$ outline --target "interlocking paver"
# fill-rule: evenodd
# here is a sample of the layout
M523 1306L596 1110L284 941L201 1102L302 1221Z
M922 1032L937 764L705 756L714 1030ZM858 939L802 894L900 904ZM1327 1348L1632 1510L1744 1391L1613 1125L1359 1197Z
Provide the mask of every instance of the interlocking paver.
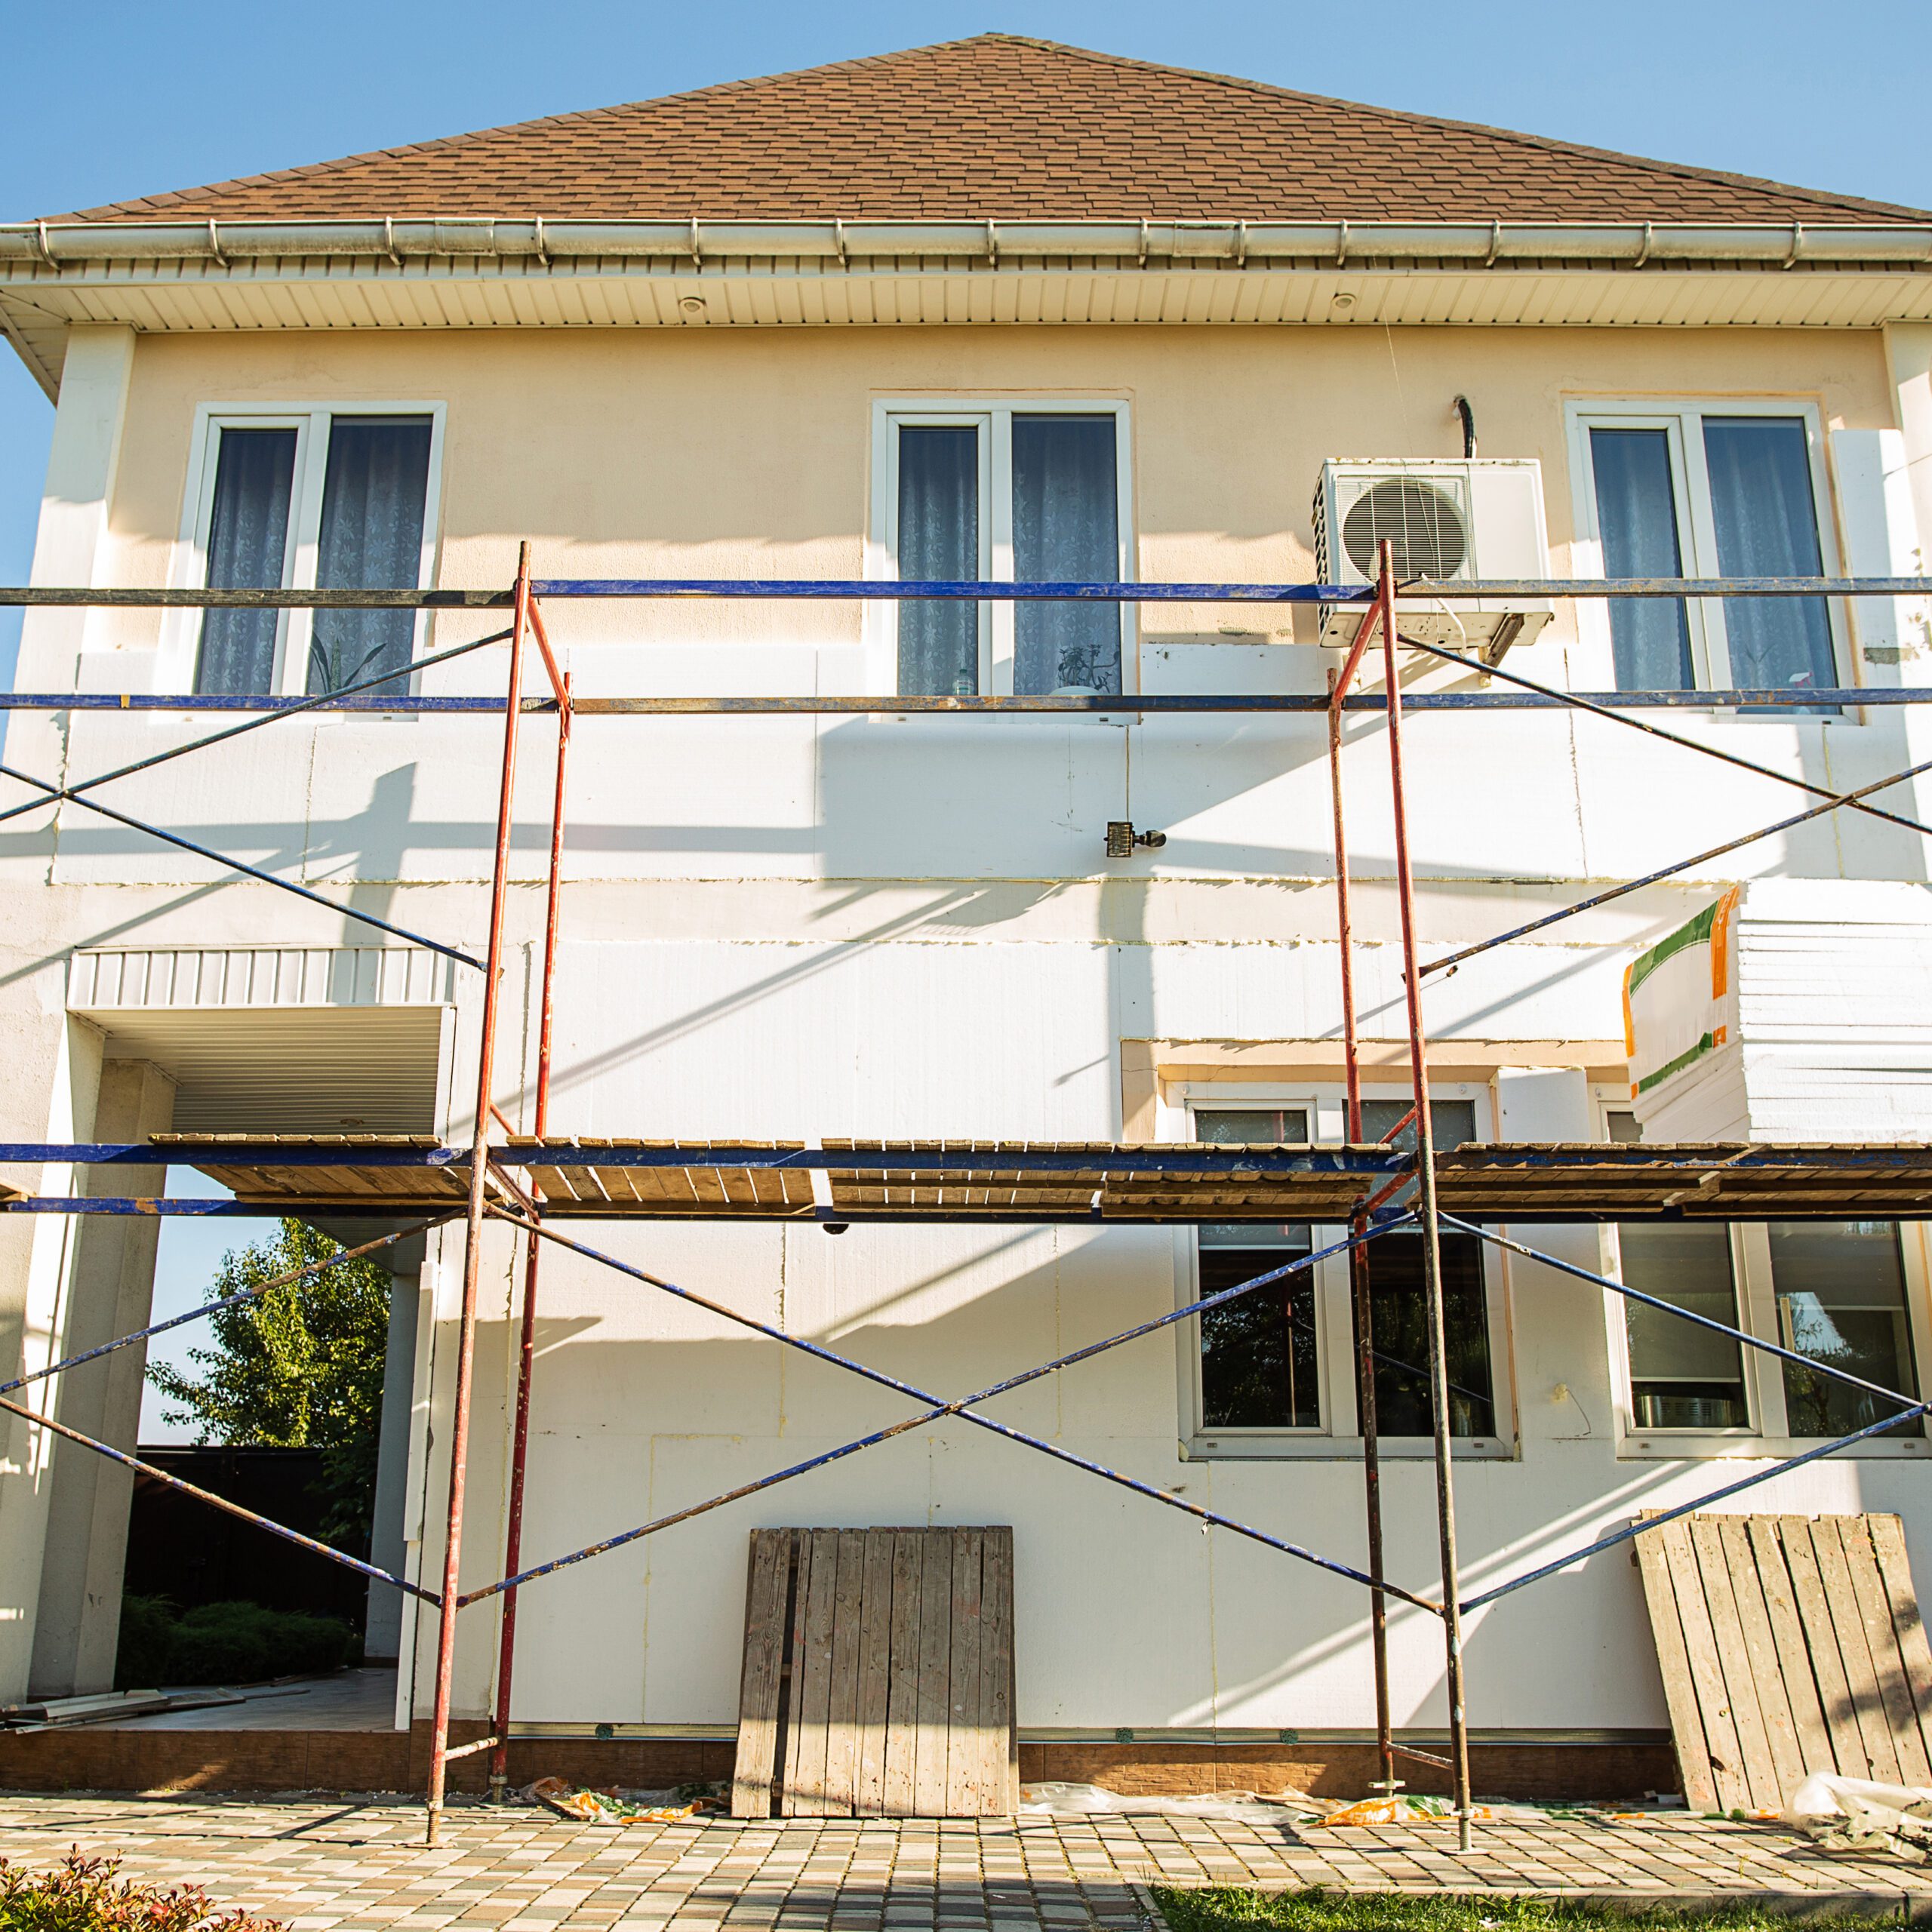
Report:
M1454 1824L1305 1829L1196 1818L755 1823L724 1820L611 1830L583 1826L532 1810L462 1805L446 1814L441 1847L421 1845L421 1810L401 1801L294 1795L278 1799L85 1795L0 1797L0 1833L16 1863L48 1865L72 1845L121 1855L127 1875L165 1884L202 1882L220 1902L284 1920L294 1932L1133 1932L1147 1924L1146 1882L1253 1884L1269 1890L1316 1884L1380 1890L1729 1890L1910 1892L1932 1899L1932 1869L1820 1854L1780 1827L1654 1814L1636 1824L1590 1815L1507 1819L1478 1830L1473 1854L1458 1852Z

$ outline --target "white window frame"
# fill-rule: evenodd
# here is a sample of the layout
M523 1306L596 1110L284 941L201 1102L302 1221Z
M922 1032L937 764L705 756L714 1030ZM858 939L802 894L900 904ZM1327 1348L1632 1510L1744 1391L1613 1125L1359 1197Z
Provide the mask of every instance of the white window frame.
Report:
M1115 427L1117 571L1123 584L1136 580L1131 406L1124 398L1093 395L1027 392L997 396L928 395L875 398L872 413L870 513L864 558L864 575L869 581L899 581L897 430L901 427L974 427L979 433L980 574L983 582L1014 580L1012 524L1011 428L1015 414L1088 414L1112 417ZM1010 601L980 605L979 692L987 696L1012 694L1016 605ZM864 627L866 695L897 695L899 605L881 600L866 605ZM1122 693L1138 691L1137 607L1124 601L1119 605Z
M1203 1422L1199 1318L1177 1323L1180 1450L1185 1460L1359 1460L1364 1451L1357 1404L1349 1260L1345 1253L1317 1263L1314 1269L1320 1425L1311 1429L1208 1429ZM1334 1145L1345 1142L1345 1092L1340 1084L1266 1085L1215 1081L1177 1082L1164 1088L1158 1115L1160 1138L1168 1142L1192 1140L1196 1110L1306 1109L1317 1143ZM1484 1243L1481 1254L1496 1436L1456 1439L1457 1459L1509 1460L1517 1452L1506 1276L1494 1248ZM1189 1306L1201 1298L1198 1240L1192 1226L1175 1230L1176 1307ZM1478 1137L1490 1137L1495 1116L1494 1096L1487 1083L1432 1082L1433 1099L1474 1102ZM1431 1438L1380 1435L1379 1451L1387 1460L1428 1460L1434 1453ZM1409 1101L1410 1087L1401 1081L1365 1084L1364 1100ZM1318 1251L1346 1237L1344 1225L1315 1224L1312 1244Z
M1605 577L1590 435L1592 429L1662 429L1669 438L1682 574L1688 577L1721 577L1701 424L1706 417L1763 417L1801 420L1804 427L1822 567L1827 577L1842 574L1823 415L1816 401L1801 397L1704 397L1689 398L1578 398L1565 404L1565 423L1574 509L1572 574L1577 577ZM1712 690L1733 688L1722 599L1685 599L1694 688ZM1601 599L1585 599L1577 605L1580 638L1600 654L1604 688L1615 685L1610 608ZM1829 599L1826 606L1836 681L1841 688L1858 682L1843 600ZM1754 711L1747 715L1794 721L1828 723L1849 721Z
M169 583L176 588L198 589L205 586L220 432L224 429L293 428L297 435L281 587L306 589L315 587L331 423L335 417L429 417L432 431L417 584L432 586L435 580L446 405L441 402L346 399L332 402L261 401L201 404L194 417L180 528L170 562ZM186 694L194 688L204 612L198 608L171 612L162 629L155 686L158 691ZM305 696L313 612L286 609L278 614L272 695ZM431 612L417 611L412 634L411 659L423 655ZM389 686L401 696L414 690L414 678Z
M1781 1361L1758 1349L1740 1344L1749 1423L1743 1427L1723 1430L1641 1428L1635 1422L1625 1301L1607 1289L1603 1296L1618 1457L1629 1460L1785 1457L1829 1438L1792 1436L1789 1431ZM1740 1324L1749 1335L1780 1343L1768 1230L1763 1223L1729 1223L1730 1257ZM1922 1392L1932 1369L1932 1256L1928 1256L1927 1223L1898 1222L1901 1263L1915 1371ZM1924 1460L1932 1454L1932 1444L1924 1435L1873 1438L1839 1454L1881 1460ZM1623 1279L1617 1227L1606 1222L1599 1226L1601 1273ZM1608 1140L1607 1113L1630 1111L1627 1093L1602 1088L1595 1091L1599 1137Z

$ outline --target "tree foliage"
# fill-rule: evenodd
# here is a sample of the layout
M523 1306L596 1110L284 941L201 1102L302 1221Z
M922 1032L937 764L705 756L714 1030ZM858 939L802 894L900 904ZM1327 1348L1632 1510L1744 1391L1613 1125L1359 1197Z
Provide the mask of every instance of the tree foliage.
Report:
M189 1352L199 1374L189 1376L168 1364L152 1364L148 1377L171 1405L163 1411L168 1423L197 1427L201 1443L321 1448L328 1513L322 1529L329 1541L360 1552L366 1549L379 1442L392 1277L372 1261L357 1258L264 1292L209 1317L212 1346ZM339 1244L298 1220L283 1219L275 1238L228 1253L206 1297L217 1301L340 1251Z

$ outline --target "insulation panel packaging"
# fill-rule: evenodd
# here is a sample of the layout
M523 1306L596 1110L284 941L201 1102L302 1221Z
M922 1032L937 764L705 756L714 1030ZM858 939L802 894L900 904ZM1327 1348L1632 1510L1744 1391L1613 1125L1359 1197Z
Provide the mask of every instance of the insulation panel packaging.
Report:
M1630 963L1625 976L1625 1019L1633 1109L1647 1141L1812 1143L1841 1138L1887 1144L1932 1141L1932 892L1923 886L1879 882L1772 880L1730 888Z

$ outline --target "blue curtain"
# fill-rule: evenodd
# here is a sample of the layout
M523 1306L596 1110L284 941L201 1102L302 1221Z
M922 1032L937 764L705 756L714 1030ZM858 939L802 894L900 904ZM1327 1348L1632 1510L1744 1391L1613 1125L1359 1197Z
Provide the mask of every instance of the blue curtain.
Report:
M1667 432L1661 429L1593 429L1591 432L1592 462L1605 574L1611 577L1678 577L1683 574ZM1617 688L1628 691L1688 689L1693 684L1687 621L1682 600L1609 599Z
M220 432L205 582L211 589L278 589L283 583L297 437L294 429L223 429ZM198 656L195 690L206 694L242 695L267 694L273 687L278 611L225 609L205 612Z
M1115 425L1112 415L1015 415L1012 424L1013 530L1015 575L1021 581L1118 582ZM1018 694L1044 694L1064 686L1112 694L1121 691L1121 607L1115 602L1024 602L1016 605L1014 689Z
M972 427L907 427L898 432L898 564L901 580L942 582L975 580L980 574L978 429ZM922 696L976 695L979 684L978 605L968 601L906 601L898 605L898 690L901 694Z
M406 589L418 585L431 437L430 417L337 417L331 423L318 543L317 583L322 588ZM317 695L408 664L416 614L400 611L317 611L312 635L306 688Z
M1704 438L1720 571L1727 576L1817 576L1823 574L1804 423L1799 418L1711 417L1704 420ZM1823 599L1755 598L1725 599L1724 611L1733 685L1754 688L1829 688L1837 683L1826 608Z

